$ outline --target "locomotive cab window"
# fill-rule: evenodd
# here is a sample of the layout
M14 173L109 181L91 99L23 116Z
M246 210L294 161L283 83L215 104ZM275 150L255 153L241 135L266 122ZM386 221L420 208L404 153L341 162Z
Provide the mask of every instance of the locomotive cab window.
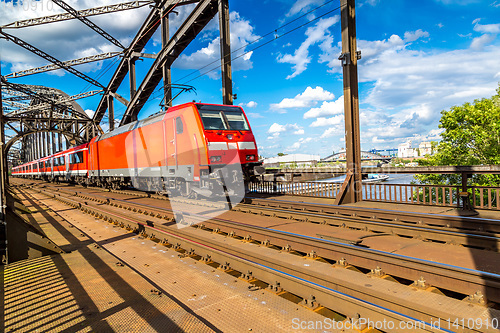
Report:
M224 115L226 116L229 126L230 129L235 130L249 130L249 127L243 114L240 110L236 110L234 111L224 111Z
M177 117L176 120L176 133L178 134L182 134L183 132L183 123L181 117Z
M208 130L249 130L248 124L241 110L235 108L235 110L226 110L222 111L210 110L200 110L200 115L205 129Z
M218 111L208 111L203 110L205 111L200 111L200 116L201 116L204 127L207 130L227 130L227 126L225 121L222 115L222 112Z

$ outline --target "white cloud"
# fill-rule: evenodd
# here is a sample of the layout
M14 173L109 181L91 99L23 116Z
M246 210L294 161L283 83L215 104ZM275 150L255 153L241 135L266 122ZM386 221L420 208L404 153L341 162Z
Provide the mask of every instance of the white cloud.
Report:
M301 138L296 142L289 147L285 149L286 152L290 152L295 151L299 149L305 144L311 142L313 139L310 137L306 138Z
M440 2L446 5L466 5L480 2L482 0L437 0L435 1Z
M246 107L251 108L255 108L258 104L258 103L254 101L251 101L247 103L246 106Z
M279 103L275 104L271 104L271 109L282 109L295 108L310 107L316 105L318 101L326 101L334 99L335 95L319 86L312 88L308 86L303 93L297 95L293 98L285 98Z
M277 133L284 132L286 129L284 125L281 125L277 123L273 123L270 127L268 131L268 133L272 134Z
M95 114L95 110L87 109L83 112L85 112L89 118L93 118L94 114Z
M328 29L339 21L339 16L337 16L321 19L317 22L315 26L308 28L305 33L307 37L305 41L295 51L293 55L290 54L280 55L277 60L281 63L288 63L292 64L293 72L292 74L287 76L288 80L300 74L307 69L307 65L311 62L311 58L309 55L309 47L313 45L329 39L333 39Z
M423 51L411 49L415 39L430 36L420 29L413 32L408 32L402 37L393 34L389 39L368 41L359 40L358 44L363 56L359 63L359 80L366 88L365 96L361 98L360 116L362 137L373 143L383 140L387 142L396 142L402 138L410 138L419 133L427 133L437 126L441 116L440 111L476 98L489 97L495 94L500 74L500 46L495 44L495 35L487 34L473 42L470 48L448 51ZM338 47L324 44L322 49L325 53L324 62L331 68L331 72L339 72L341 68L338 61L330 61L337 53ZM314 126L326 126L326 122L334 124L339 120L325 117L314 122ZM334 136L336 130L333 126L322 134L322 138ZM495 31L490 26L488 31Z
M327 138L339 135L342 135L343 137L343 129L340 127L331 127L323 132L323 134L319 137L322 138ZM344 138L343 138L344 140L346 139ZM341 140L342 142L342 137Z
M282 125L277 123L273 123L270 127L267 132L271 135L268 139L273 138L278 138L281 133L293 131L292 133L295 135L302 135L304 134L304 130L299 125L295 124L288 124Z
M232 59L238 58L232 61L232 71L252 69L253 65L251 60L252 52L245 54L247 51L245 45L261 37L253 33L254 28L249 21L244 19L236 12L230 12L230 31L231 47L233 51L238 50L232 54ZM199 69L205 66L200 72L204 73L216 67L220 66L220 37L216 37L209 42L208 45L190 54L183 54L179 57L178 61L174 62L174 67L184 69ZM217 17L205 28L205 31L218 30L218 25L211 23L219 21ZM212 71L207 74L211 79L219 79L220 71ZM212 63L210 66L206 66Z
M407 32L404 33L404 38L405 42L410 42L415 41L420 38L425 37L429 37L429 33L420 29L417 30L412 32L411 31Z
M485 34L481 36L474 38L471 43L470 48L474 50L481 50L487 45L491 43L496 37L493 35Z
M304 13L310 8L313 6L317 6L323 4L325 0L296 0L296 1L286 15L287 16L289 17L300 13Z
M337 100L332 102L328 102L324 101L320 107L316 108L312 108L304 114L303 118L305 119L321 117L322 116L328 116L340 114L344 112L344 96L340 96Z
M309 126L311 127L315 127L330 126L337 125L341 124L344 119L344 115L339 115L329 118L320 117Z
M496 34L500 33L500 23L496 24L491 24L483 25L479 24L479 19L477 19L472 22L476 24L475 25L473 29L474 31L484 33Z
M422 38L429 37L429 33L420 29L414 31L408 31L404 33L404 39L397 35L393 34L388 39L371 41L362 40L358 40L358 49L361 50L362 58L358 64L369 64L377 61L383 57L389 58L399 51L404 50L408 44ZM339 41L338 45L333 45L333 38L328 38L319 46L322 51L319 60L320 63L326 63L332 73L341 73L341 65L338 56L341 52L341 44Z

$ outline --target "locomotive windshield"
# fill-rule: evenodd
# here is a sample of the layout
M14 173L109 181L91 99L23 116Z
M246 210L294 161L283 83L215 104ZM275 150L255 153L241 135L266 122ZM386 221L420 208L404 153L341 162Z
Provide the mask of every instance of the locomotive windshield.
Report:
M208 130L249 130L249 127L243 113L240 109L234 108L234 110L202 110L204 109L199 110L202 121L205 129Z

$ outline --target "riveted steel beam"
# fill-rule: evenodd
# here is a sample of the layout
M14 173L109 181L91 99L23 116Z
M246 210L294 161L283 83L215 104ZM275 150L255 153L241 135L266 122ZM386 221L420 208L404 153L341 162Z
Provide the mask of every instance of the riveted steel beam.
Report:
M75 18L79 20L86 25L116 46L120 47L122 50L126 48L115 38L91 21L84 16L80 16L77 10L76 10L65 2L61 0L51 0L69 13Z
M157 58L148 72L126 110L121 121L120 126L136 120L138 114L163 77L163 66L169 67L180 55L182 52L197 35L216 14L218 10L217 0L205 0L200 2L189 16L170 39L167 44L158 54Z
M77 12L80 17L85 17L98 15L138 8L142 7L146 5L154 3L154 1L133 1L131 2L121 3L112 5L104 6L81 10L77 11ZM2 26L2 29L8 29L21 28L56 22L64 21L74 19L73 15L69 13L64 13L42 17L23 20L18 21L10 23L6 25Z
M104 89L105 88L102 84L70 66L65 65L64 63L32 45L22 40L17 37L11 35L4 32L0 29L0 34L3 35L7 39L22 47L31 52L43 58L82 79L94 85Z
M123 53L121 52L110 52L106 53L66 61L62 62L67 66L73 66L107 59L115 57ZM61 67L52 63L51 65L48 65L34 68L15 72L5 75L5 78L9 79L10 78L14 78L36 74L44 72L56 70L61 69Z
M161 13L158 8L165 6L170 10L177 6L190 4L198 2L198 0L163 0L157 7L153 8L131 43L128 49L124 52L124 56L119 64L107 86L106 91L116 92L125 78L129 70L129 64L128 59L132 58L134 52L140 53L156 31L160 24L161 18ZM99 124L102 120L108 107L108 100L107 96L103 96L97 108L93 118L96 124Z

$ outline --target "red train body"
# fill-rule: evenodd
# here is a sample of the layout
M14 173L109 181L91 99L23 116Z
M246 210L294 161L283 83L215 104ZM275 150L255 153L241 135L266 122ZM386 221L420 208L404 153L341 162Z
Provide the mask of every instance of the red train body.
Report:
M176 190L185 195L192 193L208 195L214 192L222 180L232 183L250 179L254 172L254 167L259 165L257 148L253 134L243 111L240 107L208 104L189 103L169 108L167 112L122 126L108 133L94 138L88 143L12 168L12 175L40 178L59 181L64 180L85 184L116 188L131 185L142 190L159 192Z

